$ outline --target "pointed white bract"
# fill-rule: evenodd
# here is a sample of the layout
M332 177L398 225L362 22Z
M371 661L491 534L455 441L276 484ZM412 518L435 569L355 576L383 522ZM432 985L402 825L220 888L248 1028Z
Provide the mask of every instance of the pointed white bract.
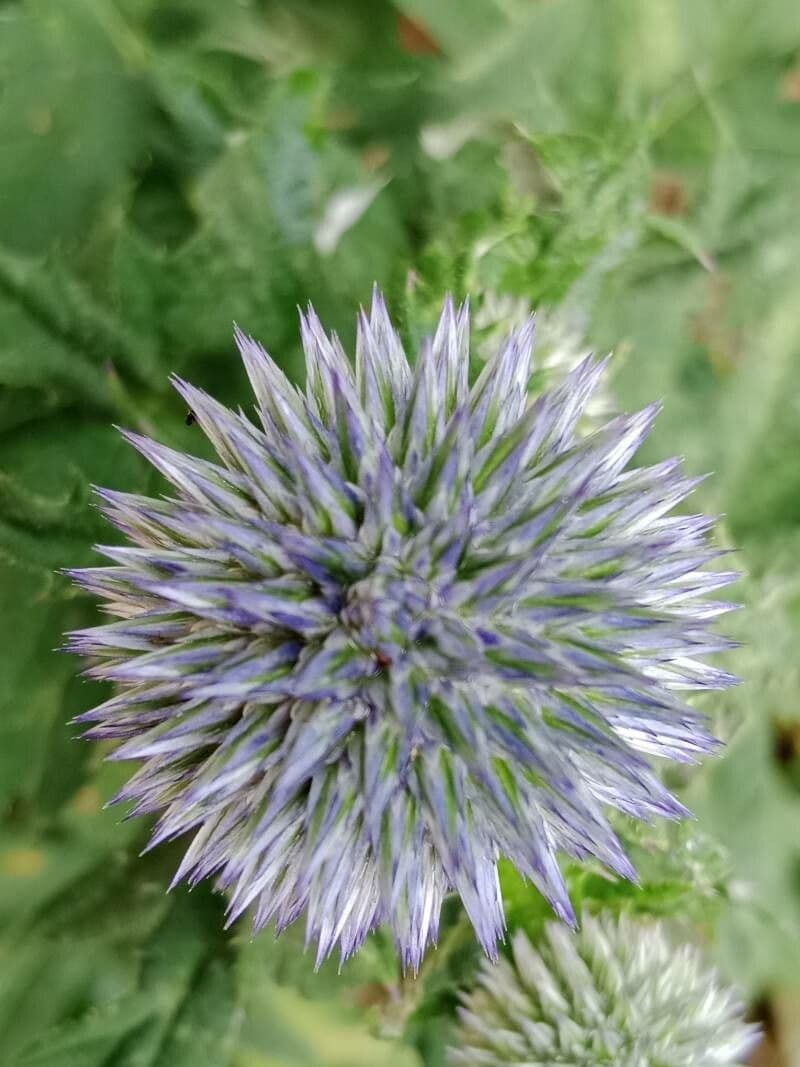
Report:
M447 1059L455 1067L549 1067L556 1064L572 1067L734 1067L744 1064L760 1036L758 1028L743 1021L743 1006L732 990L724 987L693 946L673 947L659 924L639 923L627 918L596 918L586 915L577 934L551 922L534 949L524 930L515 932L510 958L482 966L475 988L461 998L460 1023Z
M119 742L114 757L142 762L120 796L140 813L159 813L154 842L194 833L178 876L195 882L213 875L229 895L231 920L252 907L257 928L274 921L279 930L303 914L320 960L337 944L347 957L379 923L390 926L404 965L414 970L436 933L443 895L456 891L490 957L505 928L496 862L507 856L569 923L575 920L555 856L594 857L626 878L634 873L604 815L606 804L642 819L685 815L648 763L651 755L692 762L716 747L699 714L684 702L684 692L724 687L734 679L705 660L727 645L707 627L728 605L703 596L733 579L732 572L703 569L717 554L707 543L710 519L668 513L695 487L676 461L634 470L627 465L652 425L656 408L616 418L586 437L577 428L604 366L584 358L555 389L530 398L533 321L512 334L469 386L469 312L446 301L437 331L410 365L378 292L369 315L360 314L354 366L310 309L300 323L308 368L305 392L296 389L259 345L237 330L236 338L257 402L255 421L229 410L182 380L174 383L219 456L217 463L192 458L132 433L126 437L170 481L173 494L154 499L100 489L101 508L136 547L99 547L113 565L71 572L118 620L71 636L70 648L91 658L89 674L118 684L116 696L81 717L89 737Z

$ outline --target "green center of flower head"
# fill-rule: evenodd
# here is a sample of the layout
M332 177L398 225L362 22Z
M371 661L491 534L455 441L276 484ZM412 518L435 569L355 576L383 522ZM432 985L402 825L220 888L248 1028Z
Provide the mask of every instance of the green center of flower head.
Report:
M340 620L350 633L355 644L372 654L381 669L391 667L415 645L419 646L433 638L436 613L442 602L441 594L432 583L416 575L405 572L401 560L381 557L370 576L352 585L347 592L345 604L340 614Z

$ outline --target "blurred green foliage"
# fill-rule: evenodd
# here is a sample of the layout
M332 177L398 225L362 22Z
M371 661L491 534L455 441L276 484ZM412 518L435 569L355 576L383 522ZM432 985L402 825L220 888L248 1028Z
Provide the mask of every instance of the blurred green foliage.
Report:
M138 859L147 829L102 809L120 775L73 738L68 719L103 697L100 685L77 679L77 663L56 651L63 631L92 623L94 609L56 571L92 561L91 544L112 536L91 505L91 483L147 493L157 483L112 427L120 422L190 449L202 448L166 378L175 370L234 404L247 396L231 341L233 319L262 340L293 375L299 371L296 305L312 300L326 324L350 340L355 310L378 281L411 344L423 334L444 291L499 294L578 309L592 345L617 351L613 388L620 406L666 401L647 455L685 454L690 470L716 472L697 492L703 507L726 514L724 537L741 550L743 610L731 627L747 644L731 658L745 685L708 705L731 744L724 757L688 782L687 796L701 819L697 832L630 839L644 882L638 891L593 871L570 874L579 901L692 917L727 972L753 997L800 984L800 705L798 699L800 480L800 25L793 0L285 0L6 0L0 4L0 510L0 1050L8 1067L283 1067L441 1064L457 988L475 964L475 946L456 908L418 983L399 979L390 947L379 937L339 975L333 962L315 977L296 931L279 941L223 931L221 902L206 889L164 895L176 859L169 849ZM546 914L535 892L505 875L510 921L534 928Z

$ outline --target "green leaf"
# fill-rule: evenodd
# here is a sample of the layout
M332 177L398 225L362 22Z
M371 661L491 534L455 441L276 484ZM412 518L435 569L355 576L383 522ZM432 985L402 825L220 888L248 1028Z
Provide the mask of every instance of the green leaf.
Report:
M292 927L274 941L266 932L247 944L240 942L238 963L245 1016L234 1067L412 1067L419 1062L411 1050L395 1040L398 1035L423 983L399 979L396 957L389 939L380 933L370 938L356 956L339 968L337 960L329 959L316 974L310 952L304 955L302 930Z
M689 798L700 819L727 845L733 867L732 899L721 920L718 933L718 954L728 974L753 993L780 983L795 985L800 979L800 902L798 895L798 872L800 868L800 850L796 830L800 816L800 792L778 774L773 762L772 732L768 715L758 713L734 741L725 756L696 785Z
M98 559L90 547L96 542L116 539L114 532L91 503L90 484L109 484L118 488L145 489L148 483L144 465L111 425L57 415L48 420L31 421L4 438L0 474L0 605L4 622L4 638L0 652L0 674L4 682L0 694L0 809L13 800L36 801L49 811L56 807L79 785L87 748L72 740L76 731L67 721L103 697L104 687L76 679L77 660L60 652L65 631L92 624L96 611L89 598L79 594L56 569L93 564Z
M117 489L141 490L147 486L150 475L145 465L110 423L58 415L41 423L28 424L5 438L0 483L0 554L10 561L51 574L57 568L86 565L96 559L91 552L93 542L114 539L113 530L92 504L91 485L112 486Z
M99 1011L82 1024L68 1027L65 1031L43 1039L39 1042L39 1048L23 1053L14 1061L15 1067L99 1067L114 1061L125 1039L136 1040L136 1035L143 1030L152 1017L152 1012L145 1001L135 1003L115 1004L104 1011Z
M3 682L0 694L0 812L13 801L38 797L43 801L45 791L51 798L62 797L76 788L86 753L75 744L65 753L62 742L74 731L66 725L67 719L83 708L84 693L79 693L78 701L71 681L75 672L75 662L55 650L62 644L64 629L80 626L88 620L85 605L56 599L55 590L60 583L46 573L0 562L0 610L5 621L5 632L0 655L0 673ZM57 754L63 757L52 765L51 760Z
M55 238L76 239L82 236L99 203L119 193L125 173L142 146L146 127L144 120L145 97L135 73L145 59L140 46L106 0L31 0L23 5L5 5L0 43L0 141L5 147L0 164L0 240L17 250L38 252L46 249Z
M65 1023L45 1033L17 1056L14 1067L98 1067L112 1063L117 1067L181 1067L202 1062L210 1067L225 1067L230 1061L239 1018L235 1008L236 992L235 975L221 931L220 908L205 892L190 897L179 893L163 922L144 945L139 972L132 990L90 1010L74 1022Z
M0 251L0 291L9 303L21 309L34 326L69 350L72 358L68 363L76 358L106 372L112 367L140 384L149 385L154 367L154 353L147 340L130 330L123 319L111 309L102 306L67 264L63 255L52 253L46 261L32 261Z

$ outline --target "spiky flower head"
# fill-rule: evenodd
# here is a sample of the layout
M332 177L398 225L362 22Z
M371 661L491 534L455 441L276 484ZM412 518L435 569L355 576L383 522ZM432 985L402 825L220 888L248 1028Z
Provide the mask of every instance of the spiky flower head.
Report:
M650 769L649 755L692 761L715 747L699 716L681 701L680 691L725 686L730 677L701 661L724 643L705 628L724 607L699 595L731 580L731 574L699 570L715 553L704 543L711 521L704 517L667 515L693 488L674 461L632 471L625 468L654 421L656 407L615 419L590 436L575 439L575 426L604 368L587 358L557 388L529 401L533 322L511 335L470 388L468 380L468 311L446 301L436 333L410 365L377 292L369 315L360 314L354 368L310 308L301 323L307 363L306 391L298 391L254 340L235 335L257 400L258 425L178 378L174 384L219 455L218 464L197 459L130 432L126 437L173 485L173 495L157 499L99 489L102 509L135 546L99 548L114 565L71 572L119 621L72 634L71 648L96 659L88 674L118 683L118 694L83 716L89 738L117 740L114 758L143 762L120 795L138 813L161 812L153 842L195 832L177 876L194 882L213 874L230 895L231 920L253 904L256 929L273 920L279 930L304 913L321 960L337 942L345 957L379 924L389 924L405 966L416 968L427 944L435 939L442 898L457 892L486 951L492 955L504 924L496 861L506 855L570 923L574 918L555 853L594 857L628 878L634 874L602 811L606 803L640 818L685 814Z
M578 934L558 923L549 923L535 949L522 929L514 934L511 959L483 965L475 988L463 998L455 1044L449 1051L450 1063L467 1067L506 1067L517 1063L526 1067L605 1067L731 1067L742 1064L759 1037L758 1028L743 1021L743 1008L733 991L723 987L694 946L673 947L658 924L639 924L627 918L584 917Z
M540 391L560 382L569 372L592 353L585 337L584 324L570 302L563 306L536 310L536 353L535 370L531 386ZM532 314L531 304L527 299L487 290L482 296L474 311L473 324L480 339L477 345L478 355L484 360L491 357L511 329L522 327ZM615 413L613 401L605 380L600 379L585 407L579 430L591 430L597 428Z

